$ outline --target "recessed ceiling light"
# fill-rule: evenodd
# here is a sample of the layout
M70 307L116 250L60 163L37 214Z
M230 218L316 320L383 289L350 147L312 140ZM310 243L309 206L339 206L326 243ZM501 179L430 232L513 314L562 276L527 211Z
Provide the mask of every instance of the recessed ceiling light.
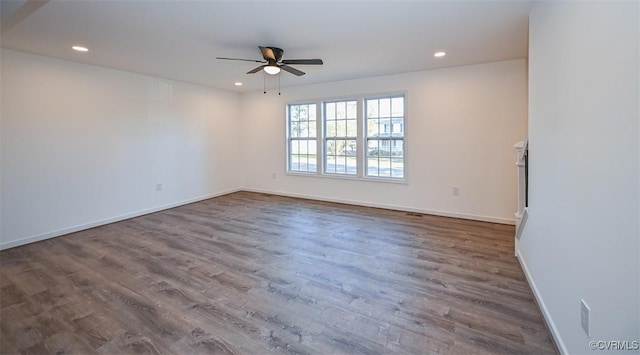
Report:
M241 86L244 84L240 82L235 82L234 85L237 86Z
M446 54L447 53L443 51L439 51L439 52L434 53L434 57L441 58L439 57L444 57Z
M83 52L87 52L89 51L88 48L80 46L73 46L72 49L76 51Z

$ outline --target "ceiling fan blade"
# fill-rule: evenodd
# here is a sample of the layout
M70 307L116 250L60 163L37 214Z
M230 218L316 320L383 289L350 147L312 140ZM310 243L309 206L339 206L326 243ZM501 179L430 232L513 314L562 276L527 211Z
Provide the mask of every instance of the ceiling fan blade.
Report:
M246 73L249 74L253 74L258 72L263 69L266 65L263 65L259 66L255 68L248 72Z
M220 57L216 57L216 59L225 60L226 60L245 61L261 63L264 63L264 61L251 59L246 59L234 58Z
M287 60L283 60L282 63L285 64L307 65L322 65L323 63L324 62L320 59L291 59Z
M273 50L269 47L265 47L259 46L259 48L261 52L264 59L264 60L269 61L276 61L276 57Z
M281 65L280 67L281 69L298 76L306 75L304 74L306 73L299 70L294 68L287 65Z

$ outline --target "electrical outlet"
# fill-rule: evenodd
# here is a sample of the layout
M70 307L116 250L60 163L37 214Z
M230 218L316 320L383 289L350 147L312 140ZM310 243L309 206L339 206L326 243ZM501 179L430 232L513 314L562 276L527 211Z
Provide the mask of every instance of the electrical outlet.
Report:
M581 300L581 325L583 329L587 336L591 336L589 334L589 323L590 309L584 300Z
M156 183L156 191L162 191L163 187L161 183Z
M452 195L457 196L460 194L460 190L459 187L455 186L452 189Z

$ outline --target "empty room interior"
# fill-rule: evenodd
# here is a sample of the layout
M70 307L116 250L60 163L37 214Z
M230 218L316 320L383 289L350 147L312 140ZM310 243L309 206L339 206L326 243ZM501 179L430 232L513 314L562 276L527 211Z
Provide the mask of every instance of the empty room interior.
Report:
M274 354L547 354L638 353L640 349L640 4L636 1L123 1L2 0L0 50L0 354Z

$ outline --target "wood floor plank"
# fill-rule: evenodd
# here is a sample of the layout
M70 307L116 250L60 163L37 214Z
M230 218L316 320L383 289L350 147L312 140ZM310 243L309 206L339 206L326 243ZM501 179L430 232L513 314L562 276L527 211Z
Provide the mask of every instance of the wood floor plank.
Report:
M523 273L513 255L513 227L504 225L244 192L239 192L0 252L0 353L254 354L281 353L304 354L376 354L557 353Z

